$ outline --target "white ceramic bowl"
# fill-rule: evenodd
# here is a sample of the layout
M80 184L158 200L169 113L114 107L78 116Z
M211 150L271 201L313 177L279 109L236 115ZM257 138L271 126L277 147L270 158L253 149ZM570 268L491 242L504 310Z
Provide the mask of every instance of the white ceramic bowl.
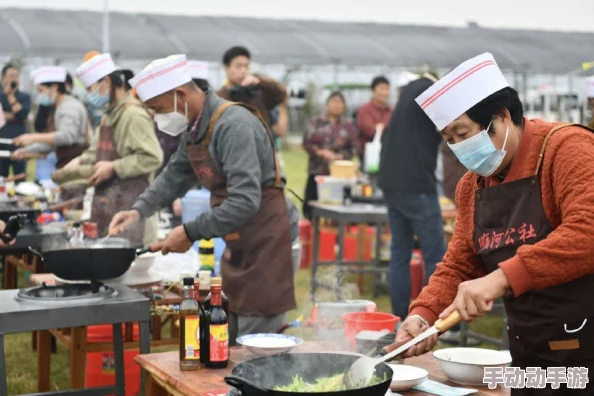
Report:
M292 348L304 342L301 338L291 336L282 334L250 334L252 335L247 335L237 338L237 344L244 346L251 352L258 356L269 356L289 352Z
M161 255L161 253L150 253L150 252L139 256L135 260L131 267L131 271L136 272L145 272L149 270L153 265L156 261L157 257Z
M442 370L450 380L460 385L473 386L483 386L487 385L483 381L485 367L506 367L511 363L512 359L509 351L500 351L478 348L448 348L435 351L433 355L439 362Z
M389 366L394 372L390 388L390 390L396 392L408 390L420 384L427 379L429 374L428 371L419 367L399 364L389 364Z

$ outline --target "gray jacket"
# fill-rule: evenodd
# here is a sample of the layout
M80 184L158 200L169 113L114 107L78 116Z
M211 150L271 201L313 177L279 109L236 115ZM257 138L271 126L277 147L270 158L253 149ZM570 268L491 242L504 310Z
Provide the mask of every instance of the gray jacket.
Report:
M234 105L223 113L216 124L211 141L208 148L218 170L226 176L228 197L223 203L210 212L202 214L185 226L192 241L227 235L252 218L259 211L261 200L261 186L272 186L275 180L275 161L271 144L264 127L248 110ZM182 196L199 182L192 168L185 149L189 133L184 132L177 150L173 155L165 168L146 191L139 197L133 206L145 219L161 208L171 205L175 199ZM209 90L206 97L197 139L199 142L204 136L211 117L217 107L225 101ZM300 215L294 204L286 197L293 241L298 237ZM283 186L287 183L284 173L281 180Z
M83 103L71 95L65 95L61 102L57 107L54 116L55 147L59 147L85 144L85 136L88 136L89 142L92 137L92 131L88 130L89 126L88 121L88 113ZM48 153L54 150L53 146L42 143L35 143L26 147L25 150L32 153Z

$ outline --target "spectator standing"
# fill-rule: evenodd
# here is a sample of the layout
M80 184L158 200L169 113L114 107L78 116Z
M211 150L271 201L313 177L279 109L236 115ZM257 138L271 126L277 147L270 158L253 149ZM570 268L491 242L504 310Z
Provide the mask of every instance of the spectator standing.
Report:
M330 175L329 167L330 163L337 160L351 160L357 153L359 142L358 131L351 121L345 118L346 101L342 93L337 91L331 93L327 101L327 108L324 116L314 118L308 125L303 142L304 148L309 155L308 168L308 178L306 184L303 211L304 217L311 219L311 209L309 202L318 200L316 176Z
M446 250L443 228L443 221L437 191L436 168L438 153L442 138L429 118L414 100L432 85L437 78L427 73L402 88L399 100L392 114L387 127L382 137L382 148L379 179L379 184L385 196L389 214L389 223L392 234L390 272L391 294L393 313L403 318L407 316L411 293L410 276L410 262L414 244L414 237L417 235L425 263L427 280L434 271L437 263L441 260Z
M0 103L2 107L6 124L0 128L0 138L13 139L26 133L26 127L27 119L31 106L30 96L26 93L19 91L20 73L19 69L15 64L7 63L2 69L1 75L2 79L2 89L0 93ZM0 176L8 177L11 165L14 174L25 173L25 161L6 158L0 159ZM6 150L13 151L17 149L14 145L0 145L0 150Z
M356 122L359 132L359 142L358 153L362 163L364 163L364 156L365 144L371 142L375 135L377 128L383 130L389 120L392 110L389 104L390 94L390 82L385 76L378 76L373 79L371 85L372 96L369 102L360 107L356 116Z
M216 94L222 98L231 101L244 103L255 107L260 113L268 127L272 126L270 122L270 112L285 101L287 93L285 88L282 84L271 78L258 74L250 74L250 67L251 55L248 49L244 47L232 47L223 54L223 64L227 79L226 83Z

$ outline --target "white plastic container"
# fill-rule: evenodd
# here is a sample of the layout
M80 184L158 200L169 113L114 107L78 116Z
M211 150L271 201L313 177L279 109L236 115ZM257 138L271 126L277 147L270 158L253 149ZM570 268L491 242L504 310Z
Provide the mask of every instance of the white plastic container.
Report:
M330 176L317 176L315 179L317 184L318 202L326 204L343 204L344 187L353 185L356 181L356 179L350 179L334 178Z

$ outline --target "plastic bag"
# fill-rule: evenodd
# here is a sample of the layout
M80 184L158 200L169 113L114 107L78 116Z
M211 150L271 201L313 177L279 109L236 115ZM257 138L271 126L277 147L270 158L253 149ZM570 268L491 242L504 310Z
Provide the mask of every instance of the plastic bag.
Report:
M365 144L365 153L364 162L365 172L369 174L375 174L379 172L380 161L381 147L381 142L382 128L379 124L376 127L376 132L373 141Z
M164 282L178 282L183 274L197 274L200 266L198 254L194 249L190 249L185 253L170 253L166 255L158 255L150 271L162 277Z

